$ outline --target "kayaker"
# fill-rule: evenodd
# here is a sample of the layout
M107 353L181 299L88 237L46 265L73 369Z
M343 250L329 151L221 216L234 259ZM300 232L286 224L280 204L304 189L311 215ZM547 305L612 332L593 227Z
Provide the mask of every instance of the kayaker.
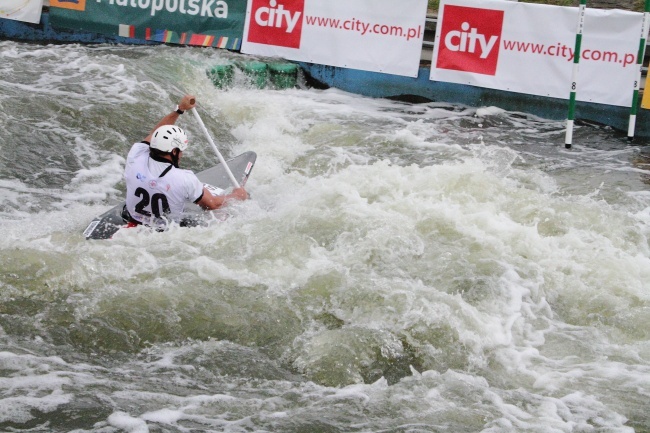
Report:
M155 227L164 227L171 221L181 222L183 210L187 202L193 202L206 210L218 209L231 200L245 200L249 196L243 187L233 189L231 193L224 195L213 195L191 170L179 169L179 162L188 145L187 134L175 124L179 117L186 111L195 107L196 99L191 95L185 95L171 113L163 117L143 141L133 144L128 154L124 174L127 188L126 202L122 216L129 225L143 224Z

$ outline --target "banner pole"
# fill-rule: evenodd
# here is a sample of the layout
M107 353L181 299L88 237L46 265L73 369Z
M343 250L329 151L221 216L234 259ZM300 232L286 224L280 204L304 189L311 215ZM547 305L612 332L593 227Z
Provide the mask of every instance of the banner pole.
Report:
M582 32L583 34L584 23L586 4L586 0L580 0L578 23L576 34L574 53L574 57L572 75L571 89L569 101L569 106L567 120L567 125L565 139L565 148L570 149L572 145L573 135L573 127L575 116L575 108L579 63L581 52Z
M634 83L634 89L632 99L632 103L630 111L630 116L628 126L628 132L627 137L630 141L634 138L637 112L638 110L638 104L640 84L642 73L643 62L645 54L646 42L648 35L648 24L650 16L650 0L645 0L645 9L637 57L637 64L638 68L637 77Z

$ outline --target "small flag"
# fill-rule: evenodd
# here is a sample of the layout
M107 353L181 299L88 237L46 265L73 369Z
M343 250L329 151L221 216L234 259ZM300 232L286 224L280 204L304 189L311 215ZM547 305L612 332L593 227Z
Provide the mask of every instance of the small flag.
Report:
M202 46L211 46L214 40L214 36L209 36L198 34L193 34L190 38L189 45Z
M122 24L119 24L119 30L118 32L119 36L129 38L134 38L135 36L135 26Z

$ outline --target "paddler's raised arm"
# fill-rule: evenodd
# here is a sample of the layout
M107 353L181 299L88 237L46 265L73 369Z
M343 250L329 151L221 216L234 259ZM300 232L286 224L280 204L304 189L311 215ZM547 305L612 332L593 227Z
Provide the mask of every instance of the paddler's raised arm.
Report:
M157 125L153 128L149 134L143 141L151 142L152 136L154 131L160 127L166 125L174 125L178 119L181 114L186 111L191 109L195 107L196 101L196 97L192 95L185 95L174 110L159 121Z

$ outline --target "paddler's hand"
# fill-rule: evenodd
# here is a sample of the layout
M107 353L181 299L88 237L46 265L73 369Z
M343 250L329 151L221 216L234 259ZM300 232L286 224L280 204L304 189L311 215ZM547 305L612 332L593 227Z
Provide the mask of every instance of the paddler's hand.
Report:
M185 95L181 100L178 105L180 110L185 111L189 110L195 107L196 101L196 97L193 95Z
M242 187L238 187L240 188L236 188L229 194L229 198L231 198L239 200L245 200L249 198L249 196L245 189Z

